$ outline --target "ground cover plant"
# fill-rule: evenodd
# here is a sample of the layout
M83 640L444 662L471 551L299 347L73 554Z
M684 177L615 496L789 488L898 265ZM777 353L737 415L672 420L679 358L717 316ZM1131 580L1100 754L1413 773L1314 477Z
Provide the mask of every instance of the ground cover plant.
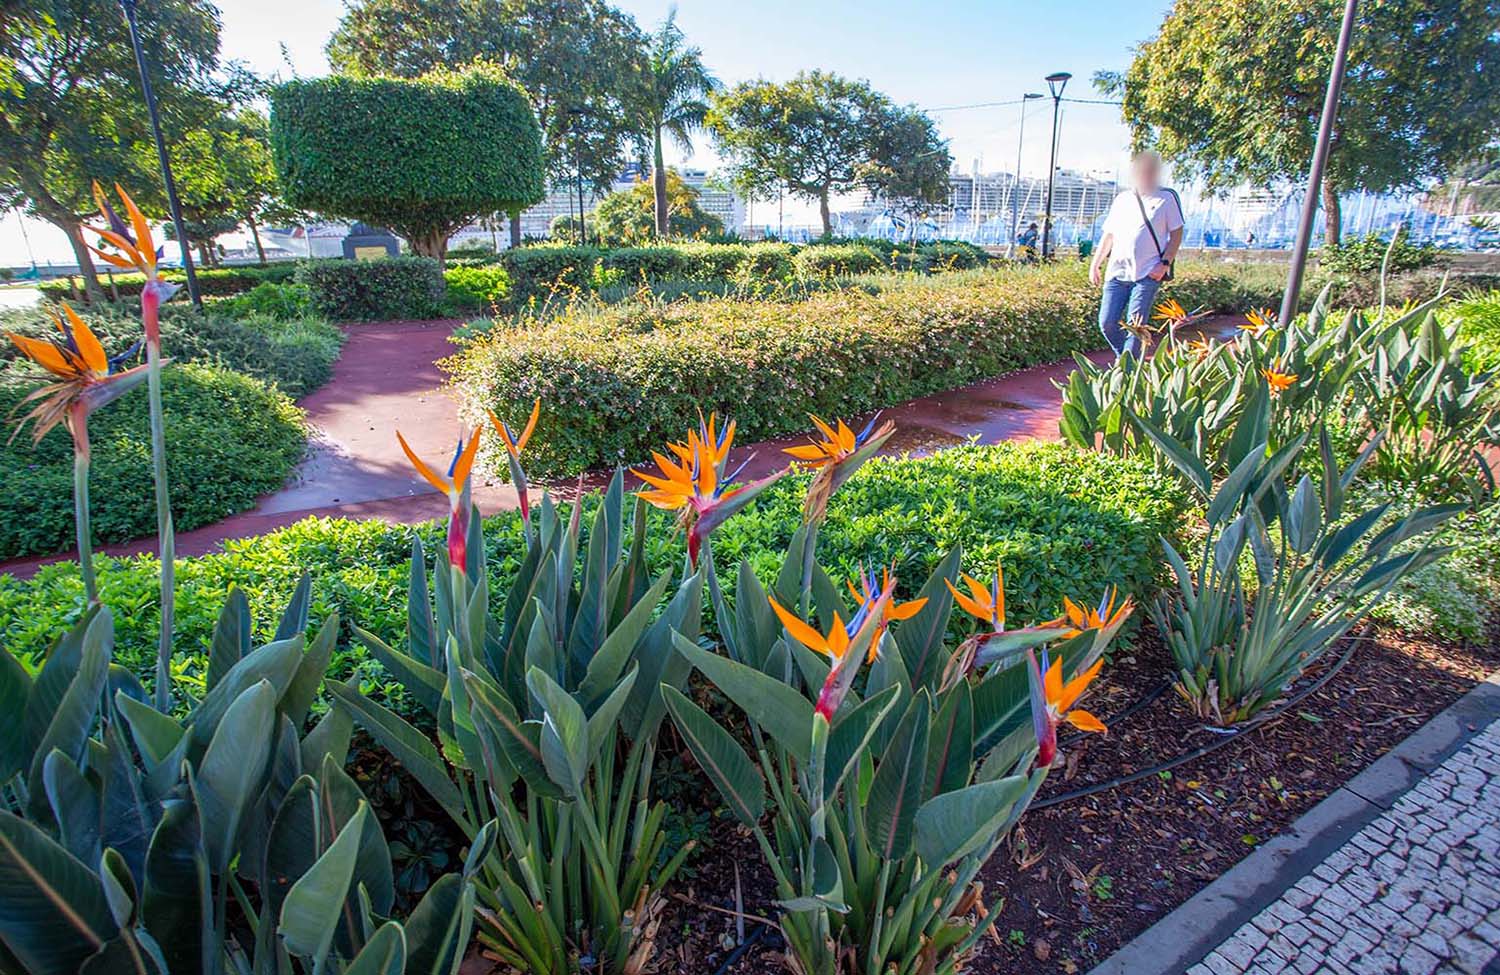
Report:
M640 457L698 406L735 411L743 435L759 438L800 430L808 414L849 415L895 404L1095 347L1101 342L1093 319L1097 298L1079 267L1053 266L1042 269L961 272L930 278L906 278L871 293L850 288L818 293L797 301L727 299L656 306L569 310L546 320L521 319L507 327L493 327L446 363L470 417L490 408L502 416L522 412L537 397L555 405L544 419L533 468L542 473L568 473ZM1186 266L1174 284L1174 294L1190 306L1226 307L1243 297L1232 274Z
M164 351L176 362L199 362L233 370L277 387L292 398L302 397L323 385L329 378L343 342L343 332L305 309L286 315L264 310L237 310L211 301L202 315L185 305L170 305L162 311L160 326ZM139 339L139 306L123 304L100 304L75 310L99 339L110 357L119 357ZM57 333L53 308L12 310L0 316L0 330L40 339ZM0 350L0 369L8 366L20 356L15 346L8 342Z

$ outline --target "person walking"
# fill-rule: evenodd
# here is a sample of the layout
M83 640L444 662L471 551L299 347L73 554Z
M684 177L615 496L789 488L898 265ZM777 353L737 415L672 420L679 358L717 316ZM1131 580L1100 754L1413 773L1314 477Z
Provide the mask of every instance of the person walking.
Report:
M1160 185L1161 160L1154 152L1137 154L1131 162L1132 188L1117 195L1104 221L1102 238L1090 264L1090 283L1102 287L1099 328L1118 358L1128 352L1137 355L1136 336L1124 325L1149 321L1154 300L1163 282L1171 279L1173 262L1182 242L1185 220L1178 193Z

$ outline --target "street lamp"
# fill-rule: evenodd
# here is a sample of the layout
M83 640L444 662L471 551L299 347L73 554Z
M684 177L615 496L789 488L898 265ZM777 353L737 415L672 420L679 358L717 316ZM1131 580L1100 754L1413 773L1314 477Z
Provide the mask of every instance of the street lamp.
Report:
M120 0L139 73L149 117L153 132L170 213L180 248L189 296L195 307L201 310L202 305L184 222L161 127L157 104L151 84L144 52L139 39L136 18L137 0Z
M1280 311L1280 322L1289 323L1295 315L1316 212L1320 187L1327 161L1339 100L1339 94L1357 11L1357 0L1346 0L1334 61L1330 71L1316 144L1309 172L1307 188L1302 207L1286 289Z
M1048 181L1043 228L1042 251L1042 260L1050 258L1050 236L1052 216L1053 195L1058 141L1058 128L1061 96L1072 74L1065 72L1056 72L1045 78L1054 102L1054 111Z
M1013 253L1019 231L1019 194L1021 178L1022 150L1024 142L1024 125L1028 103L1033 100L1038 100L1044 97L1041 93L1030 92L1023 94L1018 142L1017 163L1011 195L1013 217L1013 226L1006 252L1008 256Z

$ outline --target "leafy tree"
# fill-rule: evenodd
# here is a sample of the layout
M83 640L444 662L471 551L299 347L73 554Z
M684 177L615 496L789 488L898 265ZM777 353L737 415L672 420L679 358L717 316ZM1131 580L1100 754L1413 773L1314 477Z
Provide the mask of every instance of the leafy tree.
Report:
M627 190L613 193L603 199L592 215L591 228L605 246L634 246L649 243L654 237L699 238L721 235L724 231L722 221L699 206L699 192L685 182L675 170L663 170L661 193L665 196L666 206L659 205L656 184L639 183ZM664 235L657 215L665 210L668 220Z
M818 201L824 235L832 234L830 196L857 188L875 157L880 138L892 120L892 103L863 81L853 81L829 72L804 72L784 84L762 80L743 83L715 98L706 121L727 160L734 183L749 195L768 195L783 186L794 195Z
M136 64L118 0L33 0L7 9L0 19L0 149L0 202L21 204L29 214L53 224L67 235L89 292L99 294L94 264L84 244L81 221L95 211L89 181L120 182L149 213L163 210L154 144L142 99ZM219 22L216 8L206 0L143 0L137 15L169 146L219 112L224 98L234 93L244 78L219 72Z
M244 222L250 226L264 264L264 252L260 248L257 221L264 212L275 205L279 189L268 143L267 119L254 109L242 108L224 114L209 124L188 133L171 148L174 172L178 182L183 215L190 242L198 247L204 263L216 262L211 243L217 235L231 231Z
M578 169L597 190L605 192L625 162L627 144L638 134L628 107L638 81L638 64L644 38L634 20L602 0L351 0L327 48L334 69L353 75L421 76L437 68L459 68L480 60L497 64L525 90L542 131L547 175L555 182L572 179ZM511 244L520 244L519 213L511 216Z
M871 192L888 203L895 211L911 218L924 215L947 200L952 158L931 117L914 107L890 109L884 124L873 133L871 159L860 168L861 179Z
M275 165L289 204L390 228L406 239L415 253L442 258L450 235L484 213L515 212L540 200L544 192L540 131L524 94L494 66L480 64L458 73L439 71L418 79L336 77L286 82L271 91L271 139Z
M719 89L719 84L703 63L701 49L687 44L685 36L676 24L674 8L650 39L645 51L637 105L652 145L655 233L661 237L669 234L668 176L663 157L663 135L669 135L686 154L692 151L691 133L703 127L709 108L706 98Z
M1309 166L1344 3L1334 0L1176 0L1155 38L1142 45L1126 74L1095 77L1105 91L1123 95L1123 114L1138 147L1154 146L1185 175L1203 179L1211 190L1248 182L1263 185L1304 176ZM1380 193L1441 177L1491 142L1500 128L1500 87L1492 76L1500 54L1500 4L1492 0L1389 0L1361 4L1322 191L1330 243L1338 243L1340 226L1338 193L1361 189Z

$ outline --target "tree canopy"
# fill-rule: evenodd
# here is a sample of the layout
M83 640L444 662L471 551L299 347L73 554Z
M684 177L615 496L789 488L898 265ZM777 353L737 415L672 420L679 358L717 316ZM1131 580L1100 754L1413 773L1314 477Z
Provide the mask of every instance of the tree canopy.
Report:
M1176 0L1155 38L1141 45L1127 73L1095 78L1104 89L1124 96L1123 114L1138 148L1154 147L1184 175L1202 179L1211 190L1247 183L1262 185L1304 177L1309 167L1344 3L1334 0ZM1493 0L1388 0L1360 5L1323 190L1330 243L1339 239L1338 193L1355 190L1390 191L1442 177L1493 141L1500 128L1500 88L1493 76L1500 54L1500 4Z
M208 124L190 131L172 147L174 174L178 182L184 220L190 242L198 246L207 264L213 262L212 238L235 229L242 222L255 223L277 200L279 189L268 143L267 119L257 110L242 108L226 112Z
M0 140L0 201L21 205L29 213L59 227L67 235L90 290L98 291L93 262L83 244L80 220L94 212L90 181L120 182L148 212L162 213L164 197L134 57L118 0L33 0L6 12L0 38ZM242 75L221 71L218 59L220 26L216 8L206 0L151 0L140 5L138 21L169 147L220 114L226 100L236 96L245 83Z
M931 150L941 154L943 175L949 162L932 126L916 109L899 109L867 83L820 71L804 72L784 84L762 80L741 84L715 98L706 123L729 162L729 172L736 185L750 195L766 196L783 187L796 196L819 201L824 235L831 233L830 197L864 187L924 197L936 192L931 175L935 158L922 155Z
M662 173L666 199L667 228L665 234L660 234L654 183L639 183L627 190L613 193L603 199L590 217L588 228L606 246L635 246L649 243L654 236L668 236L674 238L701 238L722 234L724 229L721 220L699 207L699 191L686 183L675 170L667 169Z
M449 236L478 216L499 211L516 212L542 199L544 187L540 130L524 94L495 66L480 64L459 72L438 71L417 79L334 77L286 82L271 91L271 142L276 169L291 205L387 227L407 239L415 253L441 258Z
M639 76L639 57L644 37L633 19L602 0L351 0L327 48L334 69L353 75L421 76L439 68L457 69L481 60L500 66L525 91L542 131L547 175L555 182L571 179L577 169L596 190L607 191L642 129L631 116ZM513 241L519 242L519 224L512 221Z

